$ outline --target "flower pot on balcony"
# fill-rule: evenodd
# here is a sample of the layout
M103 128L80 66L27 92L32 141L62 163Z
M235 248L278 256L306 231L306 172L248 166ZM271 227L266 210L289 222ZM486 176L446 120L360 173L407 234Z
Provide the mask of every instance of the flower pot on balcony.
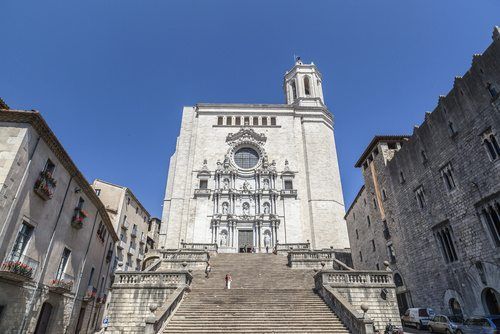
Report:
M49 287L49 290L58 293L68 293L72 291L74 282L73 281L73 280L68 278L64 279L60 278L62 279L55 279L51 280Z
M0 268L0 272L2 277L16 281L27 281L31 279L33 275L33 268L30 266L20 261L7 261L3 262Z

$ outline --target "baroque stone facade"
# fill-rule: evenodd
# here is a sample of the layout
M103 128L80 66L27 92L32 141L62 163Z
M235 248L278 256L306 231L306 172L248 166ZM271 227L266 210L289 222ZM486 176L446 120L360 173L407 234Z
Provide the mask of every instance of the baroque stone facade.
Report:
M333 117L324 104L321 75L314 64L304 64L298 59L295 65L285 76L284 85L287 104L202 104L184 108L181 129L175 153L171 157L163 211L160 245L166 248L179 248L182 243L217 243L220 252L256 251L261 252L273 247L278 243L310 242L313 248L348 248L347 232L344 218L344 205L333 131Z
M454 86L447 96L441 96L435 111L425 114L425 120L419 127L415 127L412 136L376 136L356 163L363 171L364 185L346 214L353 260L355 269L378 270L384 261L389 261L397 288L400 312L409 307L432 307L438 312L467 315L500 313L500 101L500 29L496 27L493 34L493 42L482 55L474 55L472 66L463 77L455 78Z
M0 109L0 261L0 333L92 333L99 328L111 279L113 250L118 237L103 205L38 112Z

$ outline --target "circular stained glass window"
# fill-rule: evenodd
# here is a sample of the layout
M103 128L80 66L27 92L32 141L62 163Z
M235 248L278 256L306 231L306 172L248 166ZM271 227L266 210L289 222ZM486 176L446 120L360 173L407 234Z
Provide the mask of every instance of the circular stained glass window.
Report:
M234 156L234 160L237 166L244 169L248 169L252 168L256 166L259 160L259 155L255 150L251 148L246 147L240 149L235 152Z

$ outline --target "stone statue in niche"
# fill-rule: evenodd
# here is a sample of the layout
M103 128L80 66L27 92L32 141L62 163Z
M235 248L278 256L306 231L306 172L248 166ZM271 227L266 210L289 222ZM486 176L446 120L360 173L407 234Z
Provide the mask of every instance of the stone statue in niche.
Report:
M276 164L275 160L272 160L271 166L270 166L269 170L272 171L276 171Z
M227 246L227 234L225 230L224 229L221 233L220 238L220 246Z
M269 179L264 179L263 182L263 188L264 190L268 190L269 188Z
M218 159L216 164L217 164L216 170L218 171L222 171L223 167L222 169L222 162L221 164L220 159L219 161Z
M285 165L284 170L286 171L290 171L289 163L288 160L285 160Z
M270 212L270 204L266 202L266 203L263 204L263 210L264 214L269 214Z
M223 180L223 189L225 190L229 189L229 179L225 178Z
M269 247L270 245L270 239L271 239L268 231L267 230L264 234L264 245L265 247Z
M249 214L249 208L250 210L249 204L245 202L244 204L243 202L243 215L248 216Z
M225 201L222 205L222 213L224 214L228 214L228 203L226 202Z
M251 187L249 182L246 180L245 180L242 186L243 191L250 191Z

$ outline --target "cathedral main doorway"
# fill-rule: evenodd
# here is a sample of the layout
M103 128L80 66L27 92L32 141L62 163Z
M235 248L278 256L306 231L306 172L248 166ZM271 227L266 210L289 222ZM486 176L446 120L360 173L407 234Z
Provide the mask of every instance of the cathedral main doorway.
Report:
M237 250L241 253L247 252L251 252L253 245L253 231L251 230L238 230L238 246L239 250Z

